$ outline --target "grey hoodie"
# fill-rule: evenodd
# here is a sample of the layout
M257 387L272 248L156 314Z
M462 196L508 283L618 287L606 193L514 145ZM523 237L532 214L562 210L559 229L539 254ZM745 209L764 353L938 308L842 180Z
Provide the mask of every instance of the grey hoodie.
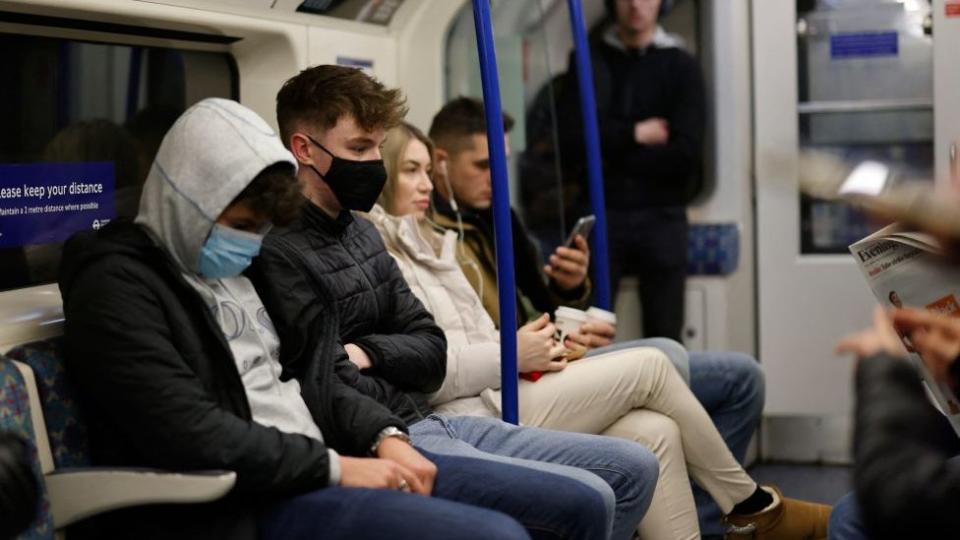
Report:
M199 102L184 113L165 136L144 186L136 222L144 226L158 244L166 250L180 267L186 280L196 289L218 321L228 342L243 383L254 421L290 433L297 433L322 441L322 436L300 393L299 383L294 379L281 382L278 337L266 310L249 280L242 276L216 280L203 279L198 273L200 253L218 217L261 171L275 163L288 163L296 170L297 163L268 125L252 111L233 101L211 98ZM339 459L334 451L330 450L330 484L339 484Z

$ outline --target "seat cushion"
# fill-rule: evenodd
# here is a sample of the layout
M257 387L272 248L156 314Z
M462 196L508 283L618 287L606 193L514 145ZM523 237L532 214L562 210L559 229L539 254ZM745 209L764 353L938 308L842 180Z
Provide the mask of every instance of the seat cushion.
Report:
M88 467L91 463L87 430L79 404L77 391L67 375L62 354L63 338L53 338L19 346L7 353L8 357L22 362L31 367L35 375L55 465L56 469L65 468Z
M735 223L708 224L696 223L690 225L688 240L688 275L727 275L736 271L739 263L739 226Z
M29 399L24 380L16 366L7 358L0 356L0 430L13 433L28 441L29 453L31 457L31 465L41 487L42 497L38 515L31 526L19 538L31 540L52 538L54 530L53 522L49 507L49 500L40 472L40 464L37 454L34 426L30 416Z

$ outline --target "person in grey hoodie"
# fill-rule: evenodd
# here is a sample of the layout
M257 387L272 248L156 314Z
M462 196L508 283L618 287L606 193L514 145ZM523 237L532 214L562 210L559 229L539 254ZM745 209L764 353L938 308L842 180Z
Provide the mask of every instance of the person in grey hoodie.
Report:
M322 358L335 344L335 328L319 333L316 368L310 371L312 395L300 392L306 381L287 376L280 362L281 345L256 291L241 273L258 253L262 236L273 222L286 223L299 212L296 163L266 123L253 112L232 101L208 98L187 110L165 137L147 180L136 222L116 221L100 231L78 234L67 243L59 282L64 299L66 360L89 413L94 461L100 465L189 470L223 469L237 472L237 484L225 498L212 504L141 507L110 512L98 523L98 536L148 538L375 538L388 534L393 538L529 538L519 523L507 515L442 498L473 502L459 480L463 469L490 476L492 487L501 489L523 472L507 466L494 469L471 460L419 455L424 468L445 472L426 485L409 468L378 456L384 449L405 446L405 425L387 409L338 381ZM548 491L555 484L550 476L529 474L520 478Z

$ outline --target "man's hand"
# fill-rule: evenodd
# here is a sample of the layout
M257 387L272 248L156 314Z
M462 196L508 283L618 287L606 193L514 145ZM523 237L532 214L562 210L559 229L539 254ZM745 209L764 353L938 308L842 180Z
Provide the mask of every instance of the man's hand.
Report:
M381 442L377 450L378 457L399 464L406 470L410 471L416 478L416 483L408 481L411 489L415 493L430 496L437 473L437 466L427 459L408 443L398 438L388 437Z
M357 345L351 343L344 346L350 360L353 363L361 370L372 368L372 363L369 357L365 351Z
M901 340L892 323L890 315L878 305L874 311L872 327L853 335L846 337L837 344L835 350L837 354L852 353L861 359L883 353L899 357L905 357L906 353Z
M646 145L663 145L668 143L669 139L669 125L666 119L655 117L639 122L634 125L634 139L637 144Z
M340 456L341 477L340 485L344 487L352 487L411 491L420 493L423 488L420 481L414 473L402 465L392 460L368 458L357 458Z
M566 360L553 361L565 353L565 347L554 340L555 327L549 320L548 315L544 314L537 319L521 327L517 332L518 350L518 368L521 373L555 371L560 371L566 367Z
M948 372L960 354L960 319L954 317L923 310L905 308L897 310L892 318L898 330L909 336L913 346L937 381L955 387L957 382L952 380Z
M616 328L612 325L602 321L595 321L582 324L577 332L569 333L567 339L590 349L603 347L611 344L615 336Z
M586 239L581 235L577 235L574 239L574 248L558 247L555 252L549 259L550 264L544 267L544 272L560 288L564 290L572 290L581 286L586 279L589 265L589 249Z

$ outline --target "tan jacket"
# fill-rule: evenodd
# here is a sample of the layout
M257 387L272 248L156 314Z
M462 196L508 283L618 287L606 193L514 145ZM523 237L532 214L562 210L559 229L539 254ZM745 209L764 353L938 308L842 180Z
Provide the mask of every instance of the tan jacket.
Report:
M472 287L481 298L483 307L493 320L496 326L500 327L500 318L495 250L492 244L481 230L471 223L463 222L463 240L456 254L456 259L459 263L463 273ZM588 307L591 294L591 286L589 278L579 299L562 299L552 287L546 286L551 301L557 306L564 305L581 309ZM519 289L517 309L522 321L532 320L541 314ZM458 232L459 225L457 221L439 212L435 212L431 216L435 223L450 232ZM535 270L542 275L540 268ZM517 261L522 264L530 264L525 262Z
M398 218L388 214L377 205L366 217L376 226L390 255L394 257L412 291L434 317L437 325L443 329L447 339L447 369L446 378L440 390L430 398L437 412L456 415L499 415L500 359L499 333L461 269L456 260L457 235L450 230L442 234L432 229L429 224L420 227L413 216Z

